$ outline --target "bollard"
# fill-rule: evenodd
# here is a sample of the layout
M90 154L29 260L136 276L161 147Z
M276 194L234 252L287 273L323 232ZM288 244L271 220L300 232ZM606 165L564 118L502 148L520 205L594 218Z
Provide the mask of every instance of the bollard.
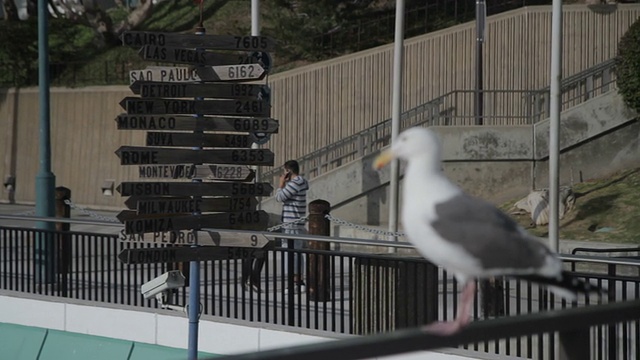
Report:
M57 252L58 276L61 278L59 282L60 286L59 290L63 297L68 297L68 277L71 267L71 238L69 233L70 225L68 222L56 222L55 227L56 233L55 240ZM71 199L71 192L68 188L60 186L55 188L55 211L56 217L63 218L70 218L71 211L69 205L64 202Z
M308 255L307 270L307 274L309 299L313 301L329 301L331 298L331 277L330 258L326 255L312 253ZM330 221L324 217L330 212L330 204L324 200L314 200L308 205L309 211L309 234L313 235L330 236ZM315 250L330 251L330 242L309 241L308 246L310 250Z

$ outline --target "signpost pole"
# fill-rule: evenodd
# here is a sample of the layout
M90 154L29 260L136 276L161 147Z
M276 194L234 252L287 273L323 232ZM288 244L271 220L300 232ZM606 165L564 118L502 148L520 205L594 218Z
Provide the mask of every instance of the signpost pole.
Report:
M251 0L251 36L260 36L260 7L259 0ZM259 182L261 174L260 173L260 167L256 165L252 167L255 172L254 182ZM256 149L260 148L260 144L254 143L251 147L252 149ZM261 209L261 201L258 205L258 209Z
M188 360L197 360L199 323L200 309L200 261L195 260L190 262L190 268L189 287L190 291L189 296L188 314L189 320L188 349ZM196 30L196 35L204 35L205 29L202 20L203 0L200 0L200 22ZM191 247L198 247L198 241L196 236L195 242ZM192 179L191 182L202 182L202 179ZM194 150L201 150L201 147L195 147ZM202 133L202 131L197 130L193 133ZM196 211L195 215L200 215L200 213ZM201 115L194 115L197 117L201 117ZM195 195L193 198L198 199ZM203 98L195 98L199 100Z

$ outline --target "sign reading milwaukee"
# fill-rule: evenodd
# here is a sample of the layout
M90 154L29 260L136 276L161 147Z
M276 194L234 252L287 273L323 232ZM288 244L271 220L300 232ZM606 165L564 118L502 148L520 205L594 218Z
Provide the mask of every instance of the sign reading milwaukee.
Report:
M186 213L201 212L202 199L174 199L170 200L150 200L152 201L139 200L137 204L137 209L139 213L150 214L163 214Z

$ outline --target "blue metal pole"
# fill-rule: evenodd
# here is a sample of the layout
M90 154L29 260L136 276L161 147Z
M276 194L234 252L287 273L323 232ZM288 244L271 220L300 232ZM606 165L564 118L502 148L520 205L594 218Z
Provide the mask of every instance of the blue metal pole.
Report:
M39 119L39 170L36 177L36 216L55 217L55 177L51 171L50 113L49 72L49 63L48 54L49 50L48 37L48 6L46 0L38 0L38 42L39 64L39 106L40 110ZM39 275L38 281L49 283L54 279L54 249L51 238L47 236L41 236L36 243L36 264L39 264L37 275ZM37 228L45 230L54 230L55 223L42 221L37 223Z
M198 340L199 328L200 306L200 261L190 261L189 294L188 314L189 322L188 345L188 360L197 360L198 356ZM196 35L205 35L205 29L202 20L202 2L200 8L200 16L201 16L199 25L196 29ZM195 244L191 247L198 247L198 239L195 235ZM192 182L200 182L203 180L197 179L193 179ZM196 147L195 150L201 150L201 147ZM200 133L203 131L194 131L194 133ZM201 117L202 115L197 114L196 117ZM197 100L203 98L195 98Z

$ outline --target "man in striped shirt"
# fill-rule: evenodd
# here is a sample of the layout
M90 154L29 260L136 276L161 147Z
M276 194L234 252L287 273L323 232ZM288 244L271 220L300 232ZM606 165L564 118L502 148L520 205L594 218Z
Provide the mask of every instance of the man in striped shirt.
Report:
M304 222L298 220L305 217L307 205L306 197L309 186L307 180L300 175L299 165L297 161L293 160L287 160L284 165L284 172L279 181L279 185L275 197L277 201L283 203L282 215L281 219L284 224L283 229L283 233L288 234L303 234L306 232ZM303 254L295 253L291 254L286 254L285 271L288 269L288 258L293 257L293 280L295 291L305 292L305 286L301 276L304 274L304 259ZM283 247L288 247L291 242L294 249L303 249L303 240L293 240L283 240Z

